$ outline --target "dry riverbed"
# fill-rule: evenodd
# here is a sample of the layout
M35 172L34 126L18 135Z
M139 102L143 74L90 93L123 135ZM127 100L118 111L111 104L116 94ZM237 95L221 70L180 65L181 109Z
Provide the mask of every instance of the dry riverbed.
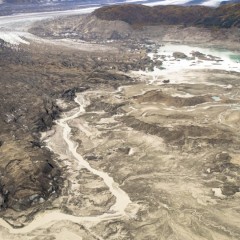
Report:
M147 85L145 81L133 86L120 87L117 91L110 88L79 93L77 98L81 107L86 109L80 111L76 108L63 114L62 118L52 131L45 135L47 146L57 154L57 159L65 169L67 182L65 194L52 204L59 210L46 211L38 214L35 220L24 228L15 230L17 239L45 239L49 236L53 239L60 239L64 236L76 239L156 239L160 236L164 239L180 237L186 239L237 239L240 233L238 225L239 177L239 137L238 124L240 116L238 112L239 108L239 75L235 73L228 74L228 83L234 87L226 89L225 74L218 71L207 71L201 70L185 72L185 76L201 76L203 83L198 82L158 85ZM114 179L114 185L119 186L131 199L123 209L122 215L110 209L116 204L116 197L98 172L105 172ZM66 141L66 135L73 145L78 142L77 157L81 156L97 173L89 171L73 153ZM64 121L71 127L71 134L64 135ZM7 240L9 235L5 229L1 234ZM118 200L124 205L124 197ZM207 93L205 83L209 83ZM214 96L218 96L217 102Z

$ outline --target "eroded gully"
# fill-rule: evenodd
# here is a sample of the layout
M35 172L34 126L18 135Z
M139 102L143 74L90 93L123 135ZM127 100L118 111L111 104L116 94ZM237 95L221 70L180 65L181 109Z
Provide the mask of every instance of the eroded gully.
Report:
M70 116L68 116L56 121L56 123L61 127L63 139L66 143L68 148L68 153L70 158L74 157L74 159L81 167L86 169L95 175L100 177L104 182L109 189L111 193L116 199L114 204L109 211L100 215L92 216L75 216L63 213L59 210L51 210L43 212L37 214L33 221L27 225L21 228L15 228L8 223L4 220L0 218L0 225L8 229L10 233L17 234L23 234L28 233L38 228L43 228L48 227L53 224L60 221L66 220L70 221L74 223L87 223L91 225L94 225L102 221L118 219L124 217L133 217L136 212L136 208L135 204L132 204L130 199L127 193L122 190L112 177L109 176L108 173L92 168L88 162L77 152L78 145L75 141L71 139L71 129L68 123L69 121L74 119L85 113L85 108L87 104L85 99L84 94L76 96L75 101L79 106L77 112L76 112ZM50 147L48 148L55 150Z

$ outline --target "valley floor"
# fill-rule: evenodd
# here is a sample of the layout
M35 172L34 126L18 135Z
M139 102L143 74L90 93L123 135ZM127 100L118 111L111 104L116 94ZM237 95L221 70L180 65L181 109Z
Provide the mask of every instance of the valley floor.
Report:
M136 45L128 41L117 41L97 43L81 42L71 39L63 44L64 40L44 39L32 35L19 38L30 43L3 44L1 62L1 81L2 89L1 110L2 116L0 153L4 160L1 164L2 179L12 199L7 209L2 211L0 222L0 239L14 239L58 239L84 240L99 239L119 240L142 239L180 239L189 240L208 239L240 239L240 209L239 205L240 191L240 134L239 130L240 118L240 78L239 52L217 51L190 46L170 45L163 42L140 43ZM28 174L43 157L59 173L54 174L45 169L38 179L32 180L31 187L26 188ZM41 193L36 181L41 182L43 174L49 185L60 186L58 190L51 188L48 197ZM10 175L13 178L22 174L19 169L25 171L26 178L14 190L7 186L17 182L6 182ZM25 209L20 205L16 205L15 200L22 203L23 190L28 191L27 196L34 196ZM29 142L38 139L40 147L30 147ZM49 112L57 110L58 115L49 120ZM45 124L42 128L34 129L40 120ZM19 155L23 152L29 156L29 161ZM18 159L17 167L8 163ZM21 116L17 118L18 108L22 111ZM10 78L11 84L5 82ZM46 108L41 109L43 102Z

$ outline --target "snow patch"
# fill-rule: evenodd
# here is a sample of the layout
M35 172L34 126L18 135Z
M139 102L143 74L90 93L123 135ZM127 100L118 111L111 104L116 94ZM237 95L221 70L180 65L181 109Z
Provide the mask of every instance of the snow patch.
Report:
M142 4L144 5L149 6L166 5L183 5L189 2L189 0L167 0L163 1L159 1L147 3Z
M211 7L218 7L222 1L223 0L209 0L204 2L200 5Z
M0 31L0 39L7 43L11 44L12 45L27 44L27 45L31 44L25 39L27 37L28 33L20 32L14 32Z
M19 46L17 45L24 44L29 45L31 41L39 42L43 42L47 41L36 36L30 33L26 32L8 31L0 31L0 40L2 40L6 43L15 46Z

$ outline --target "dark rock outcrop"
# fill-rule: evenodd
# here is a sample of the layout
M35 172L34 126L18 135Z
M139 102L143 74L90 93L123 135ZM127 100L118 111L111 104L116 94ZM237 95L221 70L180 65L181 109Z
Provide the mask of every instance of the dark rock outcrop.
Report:
M77 91L78 92L82 92L87 90L91 87L87 86L84 86L80 87L75 87L64 91L61 95L61 97L69 101L73 101L76 96Z
M45 100L43 104L43 110L40 114L40 116L36 123L36 130L39 131L45 131L51 128L53 124L53 121L57 119L58 118L60 114L60 110L56 103L51 100Z
M185 53L179 52L174 52L173 55L173 57L178 58L184 59L187 58L187 55L183 54Z
M73 101L76 96L76 88L72 88L74 89L69 89L63 92L61 96L61 97L70 101Z
M38 148L28 155L25 154L24 157L19 156L19 158L13 159L8 162L5 166L1 163L0 171L1 175L0 176L1 183L0 188L0 203L2 208L11 208L17 211L23 210L29 208L37 203L45 201L51 194L59 192L61 184L60 177L60 172L56 164L51 160L52 158L51 154L46 150L44 148L40 149ZM37 151L41 151L42 154L40 158L37 155L33 156Z

